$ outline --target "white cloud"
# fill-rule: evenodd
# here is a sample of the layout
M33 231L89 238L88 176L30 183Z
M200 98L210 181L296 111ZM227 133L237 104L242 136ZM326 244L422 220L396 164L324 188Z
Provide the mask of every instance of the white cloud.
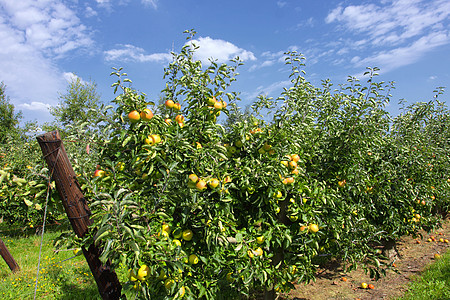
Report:
M446 0L387 0L377 4L352 5L346 6L341 5L330 11L324 21L329 24L334 23L339 32L343 31L352 35L341 41L340 47L346 49L344 53L339 50L338 54L349 54L352 58L351 63L358 67L370 65L380 67L383 72L414 63L426 54L439 47L450 43L450 33L448 22L450 15L450 2Z
M265 57L271 60L276 60L280 62L284 61L285 54L285 51L280 51L274 52L266 51L261 54L262 57ZM290 47L291 50L294 50L293 47Z
M111 10L116 6L122 6L127 5L132 1L130 0L95 0L99 7L105 8L109 10ZM159 0L141 0L141 2L144 6L149 7L147 6L154 8L152 9L157 9Z
M211 58L215 59L219 62L225 62L238 56L243 60L257 60L252 52L242 49L229 42L218 39L212 39L207 37L205 38L201 38L188 42L200 47L194 52L194 59L199 60L205 63ZM123 61L146 62L151 62L164 63L172 61L172 55L168 53L159 53L147 54L144 49L130 44L123 45L117 45L117 47L104 52L106 62L107 61Z
M361 58L358 56L354 56L350 61L351 63L355 64L361 61Z
M336 54L341 55L343 55L349 53L349 49L347 48L343 48L339 49L336 53Z
M280 81L273 83L268 86L260 86L256 88L254 92L248 93L242 93L242 97L240 98L246 98L250 100L254 100L255 99L260 95L270 95L274 92L281 90L282 88L291 86L292 84L290 80L286 80L284 81Z
M64 79L68 82L71 82L77 78L78 78L78 76L71 72L64 72L63 75Z
M168 53L162 53L146 54L144 49L131 45L128 44L124 45L118 45L118 48L105 51L104 53L106 61L124 61L147 62L153 62L164 63L172 61L172 55Z
M47 112L50 107L50 105L46 103L33 101L34 102L29 103L25 103L21 104L18 105L18 108L20 108L33 111L43 111Z
M422 37L410 45L404 47L400 47L387 51L383 51L376 53L373 55L361 60L355 61L359 66L376 66L381 68L381 71L387 72L393 69L407 65L408 65L417 61L426 53L434 49L439 46L446 44L450 42L450 37L448 32L436 32L423 37Z
M0 50L0 69L1 79L7 86L7 92L15 106L23 110L25 117L28 113L27 109L42 112L44 106L56 104L58 92L64 88L66 84L62 72L55 64L58 59L66 56L74 50L79 49L88 49L93 43L87 29L81 22L74 12L61 1L53 0L23 0L19 1L9 0L0 0L0 39L2 43ZM45 115L46 119L49 120L49 115Z
M213 59L220 63L225 62L237 57L244 61L252 60L256 60L256 58L252 52L243 49L238 47L230 42L219 39L213 39L209 37L201 38L188 42L200 47L194 52L194 59L202 61L204 63L208 62L209 59Z
M97 11L95 11L92 7L88 6L87 6L85 10L85 13L86 17L93 17L98 15Z
M64 72L63 75L63 77L67 83L70 83L74 81L75 80L79 79L81 84L86 84L87 82L72 72Z
M441 23L449 18L450 14L450 2L443 0L430 1L424 0L396 0L394 1L385 1L387 5L379 6L374 4L364 5L352 5L345 7L340 6L331 11L327 16L325 20L327 23L338 22L346 29L370 37L370 42L377 45L381 44L392 45L398 44L410 38L425 34L431 30L436 26L442 27Z
M249 68L249 72L251 72L255 71L264 67L268 67L273 65L276 62L269 60L267 61L265 61L261 64L254 64Z
M51 57L64 55L77 48L85 48L90 46L94 43L89 34L87 27L83 25L75 13L60 1L38 0L39 1L27 0L16 1L8 0L0 0L0 4L5 8L2 14L3 23L14 30L14 34L20 37L22 44L32 47L40 51Z
M284 8L282 7L286 6L287 2L285 1L277 1L277 6L281 8Z
M301 22L297 24L295 29L300 30L298 29L302 29L306 27L314 27L315 21L313 17L311 17L306 20L302 20Z
M142 0L142 3L146 5L152 6L155 9L157 9L157 2L159 1L155 0Z

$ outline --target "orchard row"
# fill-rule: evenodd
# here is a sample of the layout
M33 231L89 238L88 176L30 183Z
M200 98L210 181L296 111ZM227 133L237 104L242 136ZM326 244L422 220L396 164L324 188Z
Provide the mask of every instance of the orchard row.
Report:
M193 59L194 48L186 45L165 70L166 85L160 105L156 105L132 88L131 81L119 68L110 75L118 77L113 86L119 94L99 116L98 124L75 124L68 140L82 139L88 130L92 135L89 145L95 145L85 160L98 166L95 171L76 161L74 167L93 213L91 235L80 244L99 243L103 245L102 259L111 261L114 266L126 265L130 271L128 281L124 283L124 293L148 299L231 299L263 290L268 298L293 288L292 282L313 280L317 265L334 258L344 261L350 269L361 264L375 277L384 273L389 266L379 250L402 235L417 233L421 229L430 230L437 226L441 215L448 211L450 186L449 127L450 111L436 99L426 103L418 103L404 109L398 117L393 117L385 110L391 85L376 82L376 69L368 69L366 85L351 77L345 85L334 88L328 80L316 88L302 76L303 57L295 52L286 52L286 64L291 67L290 84L276 100L262 96L245 113L238 108L238 93L229 91L241 61L233 60L230 65L213 63L206 67ZM25 173L22 187L11 177L1 183L10 203L22 198L28 207L43 203L43 195L36 194L36 172ZM86 149L81 148L79 157L86 157ZM99 128L93 134L92 125Z

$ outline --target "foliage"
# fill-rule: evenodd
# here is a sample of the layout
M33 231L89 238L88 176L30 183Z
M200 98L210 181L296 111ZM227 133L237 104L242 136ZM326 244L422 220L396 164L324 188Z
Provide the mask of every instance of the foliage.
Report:
M14 105L9 102L9 98L6 94L6 87L3 81L0 85L0 144L5 143L8 137L14 137L18 130L19 121L22 116L20 112L16 113L14 110Z
M239 59L232 60L231 65L211 63L206 67L192 58L196 45L188 44L182 48L165 71L166 86L160 99L171 100L162 111L166 116L156 114L150 119L139 119L139 113L155 105L131 87L131 82L119 67L110 75L118 77L113 89L122 92L113 100L115 110L106 114L104 131L98 141L102 173L94 178L84 177L83 185L92 199L94 229L85 243L95 242L104 244L102 259L130 267L130 280L125 286L126 293L154 299L170 299L176 297L216 299L249 295L253 290L286 291L293 287L292 282L313 280L317 264L333 257L344 259L350 269L362 264L375 277L385 272L378 249L386 242L405 234L416 234L420 228L431 229L437 222L435 212L448 210L449 181L448 177L448 130L443 127L449 116L448 110L437 100L408 107L400 116L393 118L384 110L393 83L375 82L377 68L368 69L365 85L351 77L335 90L328 79L316 88L303 77L303 57L295 52L286 52L286 63L291 67L290 84L276 100L262 96L253 104L251 113L237 111L238 94L230 90L231 83L236 80ZM216 122L220 113L231 114L234 118L224 127ZM273 121L264 121L263 111L273 109ZM173 103L181 103L182 110L173 107Z
M39 162L38 148L37 143L32 140L29 133L36 125L32 123L28 123L21 129L18 124L22 114L14 112L14 106L9 103L9 99L5 94L3 83L0 87L1 95L1 101L0 108L1 112L0 121L1 119L0 131L6 134L1 134L0 153L0 223L4 222L10 225L29 226L33 226L42 219L42 204L45 197L46 186L42 171Z
M448 126L450 111L437 99L443 89L437 90L433 101L406 106L401 114L393 119L385 109L393 83L376 82L378 68L368 68L364 84L352 77L336 88L326 79L318 88L307 81L302 70L304 59L298 52L286 52L286 65L291 68L290 83L276 100L261 95L249 109L242 112L237 108L238 93L230 90L242 62L237 57L227 65L211 61L207 67L192 58L198 46L188 42L163 72L166 83L157 105L132 87L132 82L121 68L115 68L111 74L116 79L112 86L117 95L110 106L93 107L96 112L89 123L84 119L76 120L64 127L69 143L66 148L72 157L75 170L93 212L92 231L80 244L101 243L103 251L101 258L116 267L127 266L130 274L123 290L127 295L150 299L207 299L236 298L264 290L267 298L274 298L276 292L287 291L293 287L292 282L313 281L319 264L333 258L343 259L349 269L362 265L374 278L381 275L388 269L379 250L385 244L405 234L417 234L420 229L430 230L438 223L439 215L448 211L450 187L448 150L450 138ZM4 184L10 199L36 195L32 185L28 183L21 190L10 174ZM216 122L222 113L229 117L225 127ZM196 32L189 31L188 41ZM17 170L3 170L12 174ZM269 120L267 110L273 118Z
M100 108L100 97L96 89L96 82L84 82L79 77L75 77L69 84L65 94L60 94L59 99L59 104L55 107L50 107L50 112L63 127L79 122L95 122L98 120L97 113Z
M34 226L38 223L42 223L44 206L46 202L49 182L49 173L44 161L41 150L35 138L44 131L60 130L64 137L70 134L75 138L65 143L66 150L78 175L90 173L97 163L97 152L91 137L102 125L95 126L99 118L98 110L102 109L99 103L99 97L94 83L86 83L77 78L69 84L65 95L61 95L61 104L52 110L52 114L56 117L59 123L39 125L35 122L28 122L21 128L17 127L9 132L7 137L0 146L0 171L2 176L0 182L0 210L1 220L6 222L10 225L23 226ZM49 196L49 214L47 222L53 222L58 219L63 209L56 191L52 191ZM12 110L11 115L15 115L12 106L9 106ZM81 126L81 130L76 126Z

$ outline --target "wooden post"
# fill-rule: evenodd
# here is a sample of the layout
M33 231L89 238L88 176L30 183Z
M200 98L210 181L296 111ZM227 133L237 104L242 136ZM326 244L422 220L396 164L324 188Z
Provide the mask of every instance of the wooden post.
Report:
M19 266L10 253L1 238L0 239L0 253L3 258L13 273L14 273L20 270L20 268Z
M58 131L52 131L36 137L40 146L51 175L56 184L56 188L59 194L66 213L74 231L81 239L88 231L88 226L92 224L89 217L91 213L68 157ZM109 264L103 265L99 259L101 251L98 247L93 244L87 249L83 249L83 253L87 261L98 287L99 292L103 299L119 299L121 295L121 285L115 272L111 268Z

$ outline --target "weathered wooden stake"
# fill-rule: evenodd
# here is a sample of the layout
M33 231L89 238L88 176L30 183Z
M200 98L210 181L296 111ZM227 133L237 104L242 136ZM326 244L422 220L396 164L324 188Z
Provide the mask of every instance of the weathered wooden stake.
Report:
M13 273L14 273L20 270L20 268L19 266L10 253L1 238L0 239L0 254L3 258Z
M90 218L91 213L83 194L73 169L69 160L58 131L52 131L36 137L43 153L44 157L56 186L66 213L74 231L78 237L83 237L88 231L88 227L91 223ZM92 244L88 249L83 249L83 253L87 261L98 287L99 292L103 299L119 299L121 295L121 285L115 272L111 268L109 264L103 265L99 259L101 251L98 247Z

